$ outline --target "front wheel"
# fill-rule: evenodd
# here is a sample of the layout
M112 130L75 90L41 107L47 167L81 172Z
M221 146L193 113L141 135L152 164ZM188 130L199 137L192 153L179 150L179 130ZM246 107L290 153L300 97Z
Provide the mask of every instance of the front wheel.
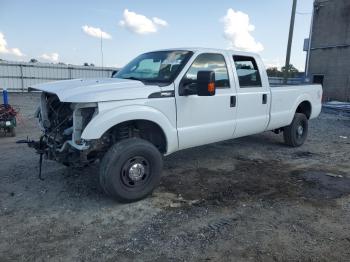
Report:
M9 132L11 137L16 137L16 132L15 127L12 127Z
M298 147L304 144L305 141L307 137L308 131L308 120L306 116L304 114L296 113L292 122L289 126L285 127L283 132L284 138L285 143L290 146L294 147Z
M133 202L144 198L151 193L159 183L163 164L162 156L158 149L152 144L145 140L137 138L130 138L121 141L112 146L103 158L100 167L100 183L105 193L111 196L121 202Z

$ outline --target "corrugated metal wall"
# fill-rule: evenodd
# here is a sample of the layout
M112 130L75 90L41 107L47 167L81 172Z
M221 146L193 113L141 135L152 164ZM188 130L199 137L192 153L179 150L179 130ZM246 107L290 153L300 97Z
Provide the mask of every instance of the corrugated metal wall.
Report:
M268 77L268 78L270 85L284 85L284 78L282 77ZM305 83L305 79L303 78L288 78L287 81L287 85L299 85Z
M25 91L32 85L45 82L81 78L96 78L111 77L112 72L117 68L105 68L89 66L82 66L53 64L33 63L22 63L14 62L0 61L0 91L4 88L14 91Z

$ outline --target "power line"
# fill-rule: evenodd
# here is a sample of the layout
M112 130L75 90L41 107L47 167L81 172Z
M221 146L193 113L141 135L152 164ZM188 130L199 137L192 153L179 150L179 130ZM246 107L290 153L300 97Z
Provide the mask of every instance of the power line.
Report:
M312 15L312 12L298 12L297 10L296 14L301 15Z

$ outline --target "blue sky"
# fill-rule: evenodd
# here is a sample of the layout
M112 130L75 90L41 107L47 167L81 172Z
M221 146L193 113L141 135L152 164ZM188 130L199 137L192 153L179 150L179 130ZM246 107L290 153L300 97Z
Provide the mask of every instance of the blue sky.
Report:
M92 36L91 30L98 28L107 34L103 42L104 60L104 66L121 66L140 53L161 48L196 46L219 48L228 48L240 43L244 45L248 41L253 49L258 51L267 65L283 65L285 56L292 0L226 0L206 1L184 0L171 1L151 0L128 0L70 1L62 0L58 1L32 0L0 0L0 59L28 61L32 57L44 62L54 61L74 64L93 63L101 66L100 39ZM313 0L299 0L296 21L291 62L299 68L303 70L306 53L302 51L304 38L308 37L309 32ZM81 27L88 26L89 36ZM146 19L141 18L137 15L144 15ZM246 23L247 15L250 23ZM247 31L242 30L247 25Z

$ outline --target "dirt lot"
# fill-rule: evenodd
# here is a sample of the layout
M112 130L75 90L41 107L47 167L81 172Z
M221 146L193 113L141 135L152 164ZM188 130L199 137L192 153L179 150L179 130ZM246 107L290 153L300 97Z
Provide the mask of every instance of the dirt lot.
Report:
M27 146L14 144L15 140L27 137L37 137L39 133L32 116L38 99L37 95L19 94L10 96L11 103L21 108L21 116L16 138L0 137L0 261L350 261L350 118L324 113L316 120L311 121L309 138L303 147L295 149L283 146L282 136L270 132L245 138L210 145L179 152L166 158L161 185L150 198L131 204L119 204L107 198L98 185L98 165L82 170L69 169L53 162L45 161L43 169L44 181L38 180L38 157Z

